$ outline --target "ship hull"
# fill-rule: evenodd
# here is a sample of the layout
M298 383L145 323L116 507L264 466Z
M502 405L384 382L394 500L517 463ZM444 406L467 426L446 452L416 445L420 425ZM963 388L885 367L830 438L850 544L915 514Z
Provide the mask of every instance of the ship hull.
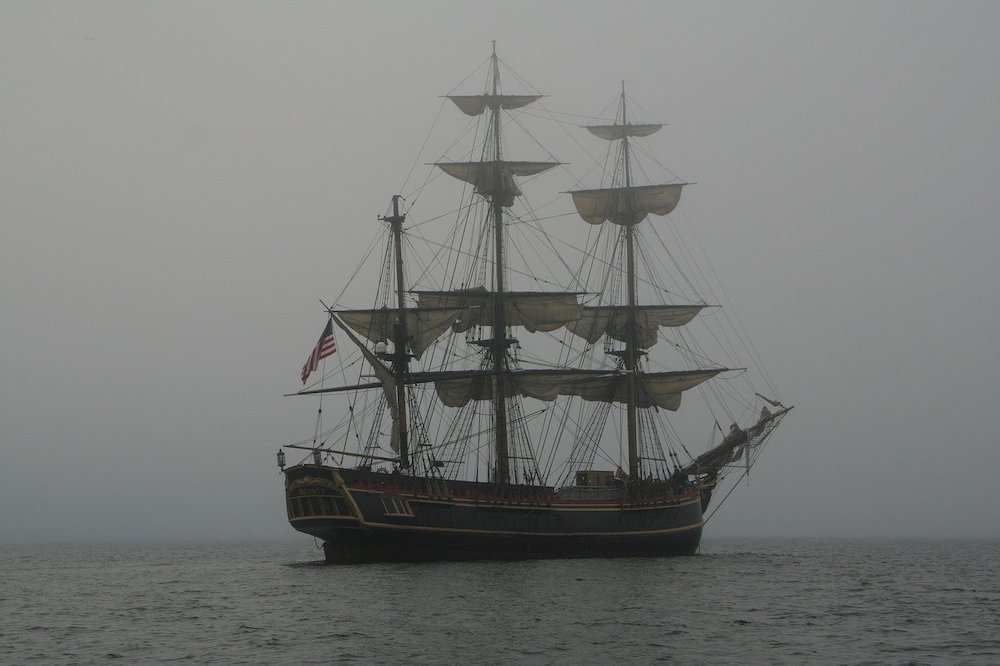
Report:
M701 499L697 490L670 494L623 492L614 500L599 492L595 498L562 498L551 488L527 486L499 486L484 483L456 482L311 465L302 465L286 470L286 495L289 519L294 528L323 540L326 560L335 564L356 562L609 557L645 557L695 554L699 545L703 522Z
M335 529L325 535L323 548L326 561L339 564L348 563L397 561L448 561L639 557L655 557L691 555L697 551L701 534L701 526L680 533L640 537L562 537L553 535L509 536L497 536L426 533L388 529Z

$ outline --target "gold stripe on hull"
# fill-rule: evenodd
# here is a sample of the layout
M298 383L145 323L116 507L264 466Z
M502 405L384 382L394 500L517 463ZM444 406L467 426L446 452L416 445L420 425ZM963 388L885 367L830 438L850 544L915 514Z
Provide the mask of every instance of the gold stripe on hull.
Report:
M423 531L445 533L509 536L552 537L608 537L651 536L689 531L702 528L705 522L701 519L698 523L674 528L667 528L655 530L628 531L574 532L537 532L517 531L483 530L460 528L447 528L364 521L367 527L397 529L411 531Z

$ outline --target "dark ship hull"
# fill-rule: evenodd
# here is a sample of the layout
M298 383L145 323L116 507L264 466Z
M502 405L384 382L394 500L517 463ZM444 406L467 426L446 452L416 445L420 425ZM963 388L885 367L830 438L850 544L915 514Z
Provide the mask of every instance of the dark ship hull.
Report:
M698 550L703 524L702 494L696 487L674 488L664 483L652 483L633 488L569 488L558 491L547 487L452 481L315 465L299 465L285 470L288 518L295 529L323 540L326 560L333 563L384 561L407 561L661 556L694 554Z

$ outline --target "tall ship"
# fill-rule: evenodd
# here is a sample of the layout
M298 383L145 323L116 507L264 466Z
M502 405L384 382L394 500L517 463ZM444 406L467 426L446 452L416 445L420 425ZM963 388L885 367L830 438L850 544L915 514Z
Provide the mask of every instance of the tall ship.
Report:
M508 135L545 114L535 111L542 98L499 60L495 50L479 69L486 74L480 93L447 95L444 104L466 118L461 158L435 160L430 169L449 176L460 199L445 215L423 214L414 222L417 196L393 196L380 229L377 269L368 274L374 295L365 308L327 307L327 326L302 370L302 394L321 400L313 437L278 449L291 527L321 540L328 562L406 561L687 555L696 553L713 499L731 491L748 472L791 407L782 404L733 316L698 292L704 274L670 230L685 182L673 176L648 184L642 158L662 124L636 121L624 83L606 118L582 126L605 151L578 186L544 195L566 213L538 216L521 187L534 191L559 164L533 137L512 141ZM523 162L507 154L516 150L542 152L544 159ZM529 91L506 92L500 74ZM451 226L435 238L427 228L449 220Z

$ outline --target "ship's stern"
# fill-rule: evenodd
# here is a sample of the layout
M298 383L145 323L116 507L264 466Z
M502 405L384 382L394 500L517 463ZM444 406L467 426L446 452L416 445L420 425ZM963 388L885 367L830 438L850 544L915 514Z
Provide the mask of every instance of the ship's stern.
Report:
M286 509L289 522L294 529L322 540L326 543L336 541L336 534L342 530L357 530L361 523L355 507L334 468L318 465L303 464L284 469Z

